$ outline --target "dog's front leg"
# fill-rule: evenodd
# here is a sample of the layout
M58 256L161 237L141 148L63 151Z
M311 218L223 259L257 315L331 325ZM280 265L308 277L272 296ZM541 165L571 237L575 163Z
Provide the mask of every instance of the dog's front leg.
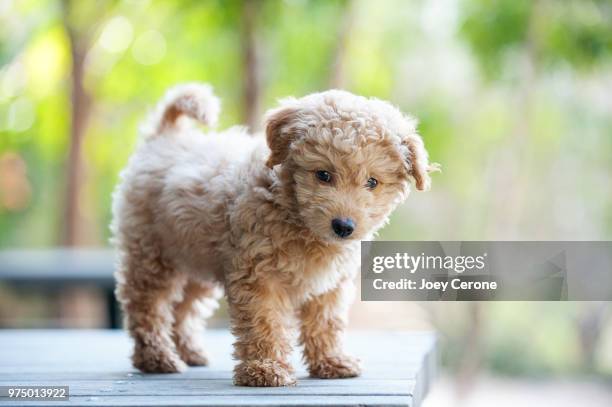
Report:
M291 351L289 339L289 321L292 311L289 299L279 291L267 286L246 284L242 286L232 286L228 293L232 330L237 339L234 345L234 357L240 361L234 369L234 384L241 386L247 386L270 387L294 385L296 382L291 365L286 360Z
M310 376L320 378L345 378L358 376L361 372L359 360L345 354L342 349L341 339L347 324L348 308L353 297L354 287L352 280L347 279L336 288L322 295L315 297L303 305L300 311L301 327L300 341L304 347L304 358L308 364Z

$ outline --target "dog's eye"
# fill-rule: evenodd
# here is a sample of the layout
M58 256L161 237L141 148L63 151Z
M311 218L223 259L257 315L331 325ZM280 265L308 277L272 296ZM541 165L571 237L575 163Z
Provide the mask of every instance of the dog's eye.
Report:
M327 183L331 182L331 174L328 172L323 170L319 170L315 172L315 176L321 181Z
M374 189L378 185L378 181L374 178L370 177L372 178L369 178L366 184L367 187L371 189Z

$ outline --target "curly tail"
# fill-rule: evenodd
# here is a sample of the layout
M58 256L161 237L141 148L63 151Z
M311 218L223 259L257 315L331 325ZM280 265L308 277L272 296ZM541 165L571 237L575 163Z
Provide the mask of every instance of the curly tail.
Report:
M205 125L214 126L216 125L220 110L220 101L214 94L211 86L206 84L194 83L189 83L175 86L169 90L158 104L155 110L145 122L141 128L141 132L146 138L180 128L181 116L187 116Z

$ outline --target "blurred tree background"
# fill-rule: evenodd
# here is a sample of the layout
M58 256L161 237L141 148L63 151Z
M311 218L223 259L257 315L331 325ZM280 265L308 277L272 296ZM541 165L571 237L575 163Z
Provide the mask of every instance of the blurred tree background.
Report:
M361 94L387 99L420 119L420 129L433 160L443 165L443 173L435 174L431 193L414 193L379 236L384 240L611 240L612 229L612 2L604 0L384 0L154 1L0 0L0 247L107 246L112 189L137 140L138 123L169 86L185 81L210 82L223 101L221 128L240 123L259 131L263 112L279 98L339 87ZM429 320L449 342L444 359L466 373L482 364L504 373L612 372L612 335L607 306L599 304L436 304L419 307L429 312ZM376 311L394 309L409 322L414 314L410 304L358 304L355 314L357 327L377 326Z

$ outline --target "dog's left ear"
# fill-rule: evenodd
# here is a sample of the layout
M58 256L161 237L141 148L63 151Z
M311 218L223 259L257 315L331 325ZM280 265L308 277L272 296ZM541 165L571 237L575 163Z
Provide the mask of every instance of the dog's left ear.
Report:
M417 190L429 190L431 183L430 172L440 171L440 166L436 163L429 164L428 155L421 137L417 132L412 132L409 134L402 137L401 145L406 147L407 152L405 157L409 175L414 179Z
M297 120L299 109L292 103L285 103L285 105L275 109L270 110L266 115L265 124L265 128L267 143L271 151L270 155L266 163L269 168L273 168L276 165L282 163L287 156L289 151L289 147L292 141L298 137L300 133L300 126Z

